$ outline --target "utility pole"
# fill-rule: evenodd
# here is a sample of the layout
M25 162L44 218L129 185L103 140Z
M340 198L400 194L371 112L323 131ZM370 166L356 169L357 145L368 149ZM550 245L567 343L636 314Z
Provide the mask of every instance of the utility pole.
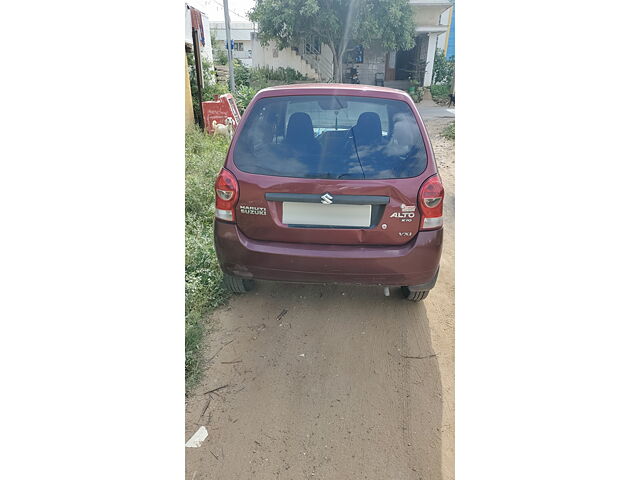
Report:
M192 38L196 71L197 91L199 108L198 123L203 130L204 128L204 120L202 112L202 101L203 79L199 34L197 26L194 29L192 26Z
M231 42L231 33L229 11L228 4L228 0L223 0L224 4L225 25L226 31L226 37L228 58L229 72L229 85L232 93L236 94L234 73L233 66L233 52Z

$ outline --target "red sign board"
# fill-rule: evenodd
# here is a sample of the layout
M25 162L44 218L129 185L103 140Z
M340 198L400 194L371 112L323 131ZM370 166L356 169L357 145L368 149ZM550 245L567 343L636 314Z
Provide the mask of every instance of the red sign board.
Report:
M231 93L225 93L227 94L218 95L215 100L211 101L202 102L202 111L205 124L205 128L208 133L213 133L213 121L215 120L219 124L225 125L227 118L231 118L231 122L234 128L237 127L240 120L240 115L236 105L234 97Z

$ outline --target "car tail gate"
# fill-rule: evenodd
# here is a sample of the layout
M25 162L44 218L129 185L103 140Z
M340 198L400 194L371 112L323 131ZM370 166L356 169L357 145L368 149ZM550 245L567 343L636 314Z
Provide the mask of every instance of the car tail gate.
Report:
M441 224L441 185L437 177L434 162L428 161L427 146L416 110L406 101L398 99L342 95L292 95L259 98L248 112L237 134L219 185L216 209L219 220L235 222L247 237L258 240L299 243L336 244L400 245L411 241L421 229L439 228Z
M401 245L411 240L421 227L421 212L416 200L421 182L413 180L394 181L405 184L397 185L392 182L360 182L356 183L302 180L284 182L278 178L238 173L238 181L240 194L234 217L238 227L247 237L258 240L298 243L327 244L338 244ZM414 192L410 196L405 192Z

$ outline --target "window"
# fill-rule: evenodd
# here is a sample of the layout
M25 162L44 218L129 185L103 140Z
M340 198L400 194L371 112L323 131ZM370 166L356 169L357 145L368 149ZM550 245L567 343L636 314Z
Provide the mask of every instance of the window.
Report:
M351 96L293 96L265 98L257 102L250 112L246 124L240 132L233 160L239 169L250 173L303 178L357 179L382 179L415 177L424 171L427 161L425 145L415 116L407 103L403 101Z
M234 45L235 48L234 49L238 51L244 51L244 46L242 42L235 42Z

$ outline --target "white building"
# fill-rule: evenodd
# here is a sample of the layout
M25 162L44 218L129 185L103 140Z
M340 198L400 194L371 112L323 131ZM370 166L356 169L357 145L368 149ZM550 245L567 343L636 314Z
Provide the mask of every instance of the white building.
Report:
M233 41L233 57L238 59L245 65L249 67L253 66L252 55L252 33L256 30L253 23L249 22L244 22L232 21L230 26L231 34L231 38ZM212 21L210 24L211 37L214 38L216 48L226 52L226 33L224 21Z
M280 67L287 68L292 68L312 79L319 81L327 81L331 79L333 74L332 54L328 46L316 43L315 45L310 42L303 42L297 47L278 50L272 42L265 46L262 46L255 32L252 38L252 45L253 65L257 67L262 66L267 66L276 69Z

